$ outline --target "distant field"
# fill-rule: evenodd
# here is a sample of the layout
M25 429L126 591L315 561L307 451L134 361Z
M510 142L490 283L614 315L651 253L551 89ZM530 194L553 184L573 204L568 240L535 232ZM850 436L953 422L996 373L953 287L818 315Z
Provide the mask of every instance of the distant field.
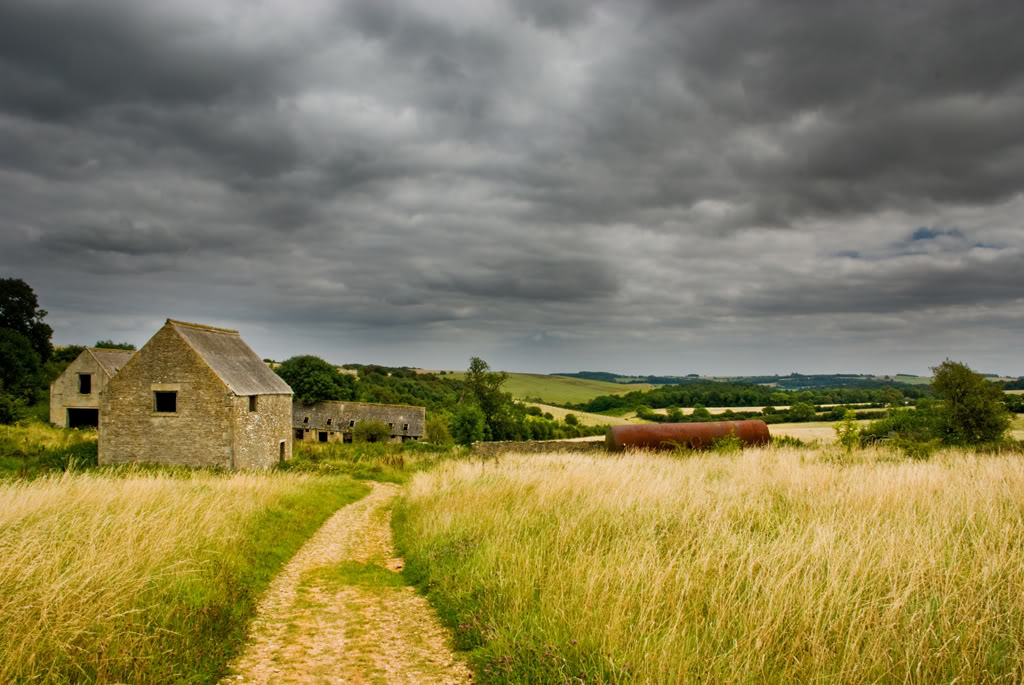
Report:
M544 404L534 403L528 403L528 406L535 406L539 408L544 412L550 412L557 420L563 420L566 414L574 414L582 425L588 426L607 425L622 425L629 424L648 423L640 419L635 418L635 413L633 418L618 417L568 410L562 408Z
M818 440L822 442L831 442L836 440L834 429L835 422L821 421L823 422L809 422L773 424L768 426L770 434L774 437L788 436L807 441ZM871 421L865 420L855 422L862 428L868 425Z
M1024 390L1006 390L1004 393L1017 395L1024 394Z
M509 373L509 378L504 389L516 398L535 397L551 403L578 403L587 401L601 395L623 394L636 390L646 390L655 386L644 384L626 385L617 383L539 374ZM462 380L465 376L464 371L449 372L454 378Z

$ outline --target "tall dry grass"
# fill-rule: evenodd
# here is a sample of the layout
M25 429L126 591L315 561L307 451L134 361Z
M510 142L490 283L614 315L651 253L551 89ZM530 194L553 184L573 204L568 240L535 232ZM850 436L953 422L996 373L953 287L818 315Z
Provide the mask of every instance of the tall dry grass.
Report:
M850 459L835 452L764 447L733 457L709 455L682 460L651 455L504 457L500 465L455 464L415 476L394 521L411 576L425 588L486 682L919 682L1021 682L1024 678L1024 463L1020 456L982 457L963 452L944 451L928 462L901 461L884 452L862 452Z
M366 489L356 483L300 474L169 474L138 471L117 476L73 473L0 483L0 682L70 682L93 681L164 682L206 680L216 677L241 634L256 594L274 569L320 522L339 503L357 498Z

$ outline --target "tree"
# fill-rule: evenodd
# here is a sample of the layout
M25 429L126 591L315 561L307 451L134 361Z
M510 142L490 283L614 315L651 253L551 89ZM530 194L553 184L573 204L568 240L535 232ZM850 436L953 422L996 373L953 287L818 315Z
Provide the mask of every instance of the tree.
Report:
M371 420L358 422L352 431L354 443L364 443L387 442L391 436L391 428L385 423L381 421Z
M355 382L352 377L341 373L332 365L320 358L312 355L299 355L286 360L276 369L276 373L291 386L296 398L305 405L312 405L322 401L333 401L352 400L355 396Z
M805 402L798 402L791 407L789 411L789 417L796 421L810 421L816 419L816 414L814 406Z
M948 359L932 369L933 375L932 388L939 397L943 399L947 416L947 424L944 438L946 442L956 444L974 444L996 441L1002 438L1010 424L1011 418L1003 401L1003 391L999 386L988 381L980 374L974 372L965 364Z
M672 406L667 409L666 415L669 421L670 422L677 423L683 421L684 414L680 408L675 406Z
M474 442L482 440L484 436L485 418L480 408L468 404L460 407L452 419L452 434L456 442L463 445L470 445Z
M698 403L694 407L691 417L695 419L699 419L704 420L710 419L712 416L709 410L706 409L703 405Z
M116 349L133 351L136 350L135 345L127 342L116 343L109 339L105 340L101 340L97 341L94 347L102 349Z
M440 445L447 445L453 442L453 439L449 429L448 422L443 416L435 415L428 418L426 422L426 438L428 442Z
M3 278L0 282L0 328L12 330L28 338L39 359L39 363L46 363L52 352L51 340L53 332L52 328L43 321L48 312L39 308L37 297L32 288L23 279Z
M31 403L35 402L40 384L40 358L28 337L11 329L0 328L0 389L15 398Z
M503 440L520 438L523 434L526 411L524 406L515 402L510 394L502 392L502 387L509 377L506 372L492 372L487 362L477 357L472 357L464 381L462 401L476 403L484 417L484 439Z
M575 426L579 424L578 418L573 414L570 413L565 415L564 419L564 423L571 426Z

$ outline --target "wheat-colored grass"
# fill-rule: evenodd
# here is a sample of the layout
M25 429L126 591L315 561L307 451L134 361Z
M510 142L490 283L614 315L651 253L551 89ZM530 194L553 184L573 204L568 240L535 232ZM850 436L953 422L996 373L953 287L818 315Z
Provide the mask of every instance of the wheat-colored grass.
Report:
M117 476L74 473L0 483L0 682L43 681L107 681L110 673L135 673L139 679L153 678L145 663L158 657L167 644L168 626L189 626L188 611L233 610L228 606L210 607L203 596L224 591L221 577L236 552L255 516L270 504L302 492L316 476L293 474L256 475L169 474L140 472Z
M930 462L910 462L883 451L861 451L849 457L839 451L761 448L733 457L709 455L683 459L641 454L594 457L579 455L503 457L500 465L458 464L415 476L396 520L400 543L410 566L474 652L479 677L486 682L562 681L662 683L831 682L1022 682L1024 669L1024 462L1020 456L984 457L961 451L941 451Z

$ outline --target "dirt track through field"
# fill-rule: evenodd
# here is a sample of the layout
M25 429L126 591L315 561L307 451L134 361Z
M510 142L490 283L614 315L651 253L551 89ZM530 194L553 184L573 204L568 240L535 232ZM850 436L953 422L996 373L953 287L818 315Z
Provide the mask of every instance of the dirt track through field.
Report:
M472 682L467 666L452 652L449 636L424 598L401 581L402 559L395 558L390 529L390 504L399 490L392 484L374 484L371 494L337 511L276 576L259 606L246 649L222 683L433 683L452 684Z

